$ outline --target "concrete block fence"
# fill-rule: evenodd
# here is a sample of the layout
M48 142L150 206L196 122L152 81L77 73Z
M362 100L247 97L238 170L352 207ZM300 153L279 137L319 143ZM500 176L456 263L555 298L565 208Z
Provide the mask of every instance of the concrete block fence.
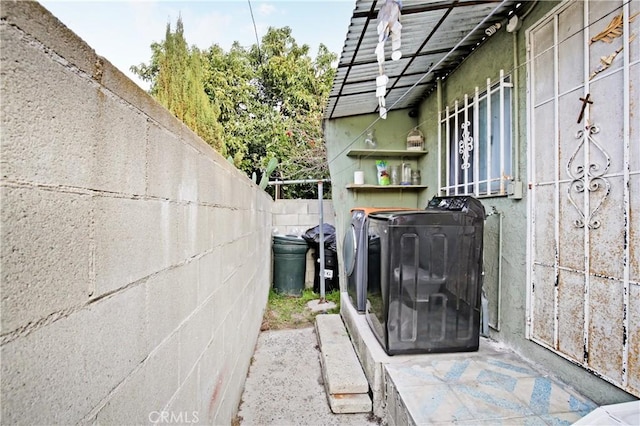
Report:
M35 1L3 1L0 8L1 76L0 286L1 424L138 424L172 422L199 424L229 424L237 408L259 330L270 284L273 200L261 190Z

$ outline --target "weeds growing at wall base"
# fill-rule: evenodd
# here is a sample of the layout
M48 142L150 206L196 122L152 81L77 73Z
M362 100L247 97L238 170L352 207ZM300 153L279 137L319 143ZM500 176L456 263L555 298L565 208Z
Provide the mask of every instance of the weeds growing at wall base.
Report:
M314 319L318 312L313 312L306 306L309 301L320 299L319 293L314 293L312 289L305 289L300 297L290 296L278 293L271 289L269 295L268 303L261 327L261 331L310 327L314 325ZM327 313L339 313L340 301L340 292L337 290L326 293L326 300L336 304L336 308L327 311Z

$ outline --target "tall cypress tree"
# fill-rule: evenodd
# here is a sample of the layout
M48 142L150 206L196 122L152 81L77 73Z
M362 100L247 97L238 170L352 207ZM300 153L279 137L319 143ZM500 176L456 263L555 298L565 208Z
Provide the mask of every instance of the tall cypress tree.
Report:
M202 53L195 47L188 48L183 35L182 19L178 19L175 33L168 24L164 42L152 44L152 58L149 64L132 67L132 71L151 84L151 94L195 131L224 155L232 157L235 165L250 176L255 172L260 175L273 157L279 160L277 175L285 179L319 178L328 176L328 168L322 132L322 117L335 72L331 64L337 57L321 44L315 59L310 58L308 45L297 45L289 27L270 28L262 39L261 46L242 47L236 42L227 53L216 43ZM286 197L315 197L315 189L307 186L285 188Z
M185 39L182 18L178 17L175 33L171 31L171 25L167 24L164 42L152 44L152 57L150 66L142 64L138 67L131 67L132 71L151 83L151 93L156 99L204 140L212 146L222 154L226 156L226 149L222 132L222 127L218 121L220 110L211 100L205 91L205 74L203 53L194 46L189 48Z

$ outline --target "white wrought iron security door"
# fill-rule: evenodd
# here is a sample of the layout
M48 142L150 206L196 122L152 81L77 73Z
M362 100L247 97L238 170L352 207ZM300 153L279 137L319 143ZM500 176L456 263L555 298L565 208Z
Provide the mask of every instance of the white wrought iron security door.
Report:
M640 61L640 1L575 1L562 4L528 32L529 188L529 253L527 321L528 338L595 373L630 393L640 396Z

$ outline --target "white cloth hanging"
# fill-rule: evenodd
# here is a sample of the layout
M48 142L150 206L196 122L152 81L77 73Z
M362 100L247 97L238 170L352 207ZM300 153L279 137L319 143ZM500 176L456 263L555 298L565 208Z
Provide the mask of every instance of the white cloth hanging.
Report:
M380 118L386 119L387 115L385 96L386 94L386 86L389 80L384 71L385 56L384 45L390 34L392 49L391 59L395 61L399 60L402 56L400 49L401 47L401 32L402 26L400 22L402 4L401 0L385 0L379 11L377 19L378 21L377 29L378 35L378 42L375 49L376 56L379 68L379 77L376 78L376 96L378 100Z

